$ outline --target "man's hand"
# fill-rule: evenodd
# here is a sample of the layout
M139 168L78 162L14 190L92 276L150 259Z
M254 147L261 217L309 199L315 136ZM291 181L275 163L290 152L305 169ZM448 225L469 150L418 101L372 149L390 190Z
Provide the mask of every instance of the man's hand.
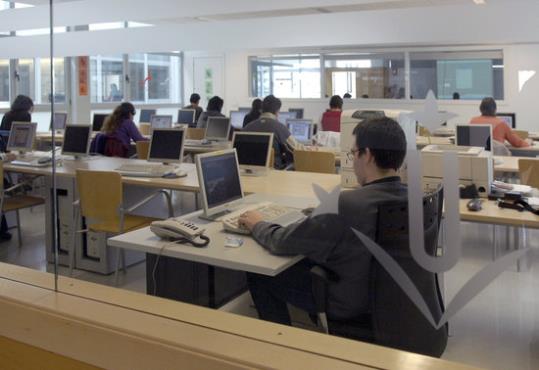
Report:
M263 221L263 216L260 212L254 211L247 211L240 216L239 221L239 225L244 227L250 231L254 230L253 229L258 223Z
M16 154L12 153L5 153L5 161L12 161L16 159L17 158Z

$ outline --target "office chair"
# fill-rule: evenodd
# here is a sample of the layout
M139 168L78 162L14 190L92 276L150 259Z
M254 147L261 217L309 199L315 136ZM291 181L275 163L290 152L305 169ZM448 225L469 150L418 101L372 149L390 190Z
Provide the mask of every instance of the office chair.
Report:
M136 144L136 155L138 159L140 159L147 160L148 158L149 151L150 141L137 141Z
M16 224L18 240L18 247L22 248L22 237L20 217L20 210L37 206L44 204L44 199L42 198L24 194L24 188L30 185L28 182L22 182L4 189L4 169L3 164L0 160L0 208L2 215L4 215L9 212L16 212ZM17 194L17 190L22 192L22 194Z
M150 124L144 123L140 123L138 128L142 136L143 135L150 135L150 128L151 128Z
M377 344L436 357L441 357L447 344L448 332L448 324L436 331L393 279L374 258L371 263L369 297L370 312L351 320L333 320L325 315L328 292L329 274L319 266L315 266L311 271L313 279L313 292L316 302L319 320L327 333L352 339L371 342ZM409 226L407 201L382 203L378 208L376 242L387 251L404 270L412 280L425 300L436 320L440 319L444 310L442 297L436 274L426 271L415 262L410 251L408 230ZM443 200L442 189L425 197L423 201L425 247L428 254L434 256L436 252Z
M150 225L154 218L138 216L129 214L158 195L163 194L167 201L169 217L174 217L170 195L163 190L157 191L129 208L125 208L123 204L123 192L121 175L117 172L105 171L77 170L76 177L79 199L73 203L75 210L75 223L71 248L69 252L69 271L71 276L74 267L75 255L76 235L90 231L112 234L120 234L142 228ZM118 285L118 273L121 259L122 263L122 270L126 272L124 249L117 248L116 258L115 281ZM80 229L81 216L85 218L86 228Z
M530 159L518 159L519 174L520 180L522 184L530 186L534 188L539 188L539 159L535 159L530 158Z
M296 171L321 173L334 174L336 173L335 154L331 152L317 151L295 150L293 154L294 158L294 167Z

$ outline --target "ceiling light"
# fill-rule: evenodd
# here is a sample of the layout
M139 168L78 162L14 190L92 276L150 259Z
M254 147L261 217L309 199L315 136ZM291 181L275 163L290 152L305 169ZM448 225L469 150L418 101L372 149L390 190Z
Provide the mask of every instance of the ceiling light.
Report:
M473 0L473 2L477 5L484 5L486 4L486 0Z

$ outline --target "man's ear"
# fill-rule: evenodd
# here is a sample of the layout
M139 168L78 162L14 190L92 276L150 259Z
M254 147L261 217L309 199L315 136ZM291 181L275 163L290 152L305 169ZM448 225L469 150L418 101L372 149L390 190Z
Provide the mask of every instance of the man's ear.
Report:
M369 148L366 148L364 154L365 158L368 164L369 163L374 163L374 157L371 152Z

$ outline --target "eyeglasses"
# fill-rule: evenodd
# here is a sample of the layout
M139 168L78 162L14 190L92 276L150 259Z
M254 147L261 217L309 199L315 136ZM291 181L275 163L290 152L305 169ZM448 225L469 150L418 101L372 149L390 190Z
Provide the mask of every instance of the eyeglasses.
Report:
M357 149L351 149L347 154L347 158L351 161L353 161L355 156L355 153L357 153L361 150Z

